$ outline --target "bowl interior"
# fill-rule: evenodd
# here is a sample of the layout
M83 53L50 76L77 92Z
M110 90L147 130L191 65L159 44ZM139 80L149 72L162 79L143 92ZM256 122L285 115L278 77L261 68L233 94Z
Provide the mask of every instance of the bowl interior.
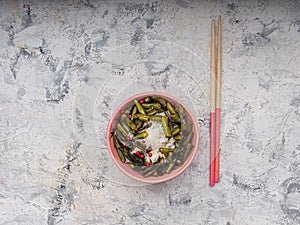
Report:
M168 95L164 93L154 92L149 92L145 93L142 93L131 97L124 101L117 109L113 114L109 122L107 130L106 140L109 153L114 162L121 171L128 176L134 179L142 182L151 183L158 183L166 181L171 179L177 176L183 172L190 164L194 158L198 148L199 144L199 132L198 127L196 121L191 112L184 103L172 96ZM191 141L193 147L192 148L188 156L183 164L169 173L170 174L165 174L161 176L156 176L144 177L138 172L130 168L126 163L122 163L119 157L111 136L113 129L116 125L117 119L120 115L123 110L128 106L133 104L133 99L140 99L148 96L152 96L154 95L161 97L175 104L175 106L180 104L184 107L186 114L187 119L192 122L192 130L194 133L193 137Z

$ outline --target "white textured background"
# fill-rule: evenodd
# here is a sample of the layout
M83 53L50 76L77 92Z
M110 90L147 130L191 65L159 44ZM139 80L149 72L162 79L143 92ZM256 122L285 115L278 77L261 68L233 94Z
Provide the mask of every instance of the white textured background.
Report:
M0 4L0 141L0 225L109 224L205 224L295 225L300 223L300 3L296 0L278 1L265 0L251 1L198 1L194 0L144 1L16 1L2 0ZM196 158L186 172L174 180L159 185L142 185L122 176L112 165L105 148L105 127L111 112L126 95L150 89L171 93L187 102L192 108L198 120L201 133L201 146ZM211 189L208 185L208 142L209 49L211 20L220 14L223 18L223 62L221 182Z

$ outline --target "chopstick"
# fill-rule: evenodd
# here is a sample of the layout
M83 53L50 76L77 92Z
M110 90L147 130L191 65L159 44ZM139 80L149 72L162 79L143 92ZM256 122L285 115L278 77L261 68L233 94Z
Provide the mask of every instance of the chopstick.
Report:
M210 69L210 175L209 184L210 186L214 186L215 178L214 179L215 173L215 122L215 117L216 97L216 62L215 53L216 55L215 48L215 22L213 19L211 27L211 48Z
M215 146L216 150L215 155L215 170L214 181L217 182L219 181L220 158L220 119L221 99L221 79L222 73L221 75L222 67L222 34L221 36L222 29L221 20L221 16L219 16L218 19L218 26L217 47L217 63L216 84L216 131L215 142L216 142Z
M210 174L209 185L214 187L214 183L219 182L220 161L220 125L221 93L221 79L222 57L222 38L221 33L222 29L221 24L221 16L219 16L218 19L217 47L217 59L216 56L215 24L215 20L212 20L211 33L211 47L210 70Z

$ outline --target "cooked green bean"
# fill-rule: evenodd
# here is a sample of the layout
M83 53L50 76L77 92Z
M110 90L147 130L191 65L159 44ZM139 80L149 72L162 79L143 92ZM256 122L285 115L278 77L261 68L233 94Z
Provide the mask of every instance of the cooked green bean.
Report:
M181 122L181 120L178 116L177 114L172 114L171 116L171 120L174 120L174 122L179 123Z
M165 173L169 174L174 166L175 164L176 163L172 162L170 163L169 163L167 167L165 169Z
M117 126L118 130L126 137L128 133L127 131L126 133L126 131L120 123L118 123Z
M159 151L164 154L167 154L171 152L174 152L175 149L173 148L169 148L161 147L163 148L159 148Z
M171 134L173 137L177 135L181 132L181 129L178 127L174 128L174 129L171 133Z
M162 98L157 96L153 96L153 99L157 101L164 107L166 107L166 100Z
M146 97L144 100L144 102L145 102L147 103L151 101L150 97Z
M191 131L187 136L185 140L184 139L184 143L185 147L189 142L190 144L190 140L191 141L193 136L193 132Z
M136 113L135 118L139 118L137 119L147 122L149 121L149 116L142 114L137 114Z
M122 122L121 120L121 126L123 127L127 134L129 133L130 129L130 128L126 123L125 121Z
M135 125L136 125L136 129L140 129L142 127L144 122L142 120L138 120Z
M119 141L124 141L126 137L126 136L123 135L122 132L121 132L118 130L115 131L115 136L117 137Z
M132 169L136 168L134 167L136 166L132 163L127 163L128 166Z
M149 167L150 169L146 171L148 172L144 172L143 175L144 177L148 177L155 173L157 169L156 166L150 166Z
M158 110L157 109L153 109L145 114L149 115L147 116L152 116L156 114L157 114Z
M176 110L175 109L169 101L168 103L167 101L166 106L168 110L168 112L169 110L171 114L176 114Z
M128 116L125 115L127 114L122 114L120 117L120 121L122 122L127 121Z
M126 161L124 156L121 150L119 149L117 149L117 152L120 159L122 163L126 163L124 162Z
M155 116L150 116L150 120L155 121L162 121L162 116L158 115L153 115Z
M192 131L192 122L191 121L187 121L187 131Z
M129 119L127 119L127 122L129 126L132 130L136 130L137 128L136 124L132 121Z
M113 141L114 145L118 150L121 146L120 144L119 141L115 135L113 135Z
M146 114L142 105L135 99L134 98L134 102L137 108L138 112L144 115L146 115Z
M189 153L192 148L192 144L190 143L188 143L185 150L183 157L183 161L185 161L186 160Z
M131 118L132 120L134 116L137 112L137 107L134 105L131 112Z
M148 116L148 113L154 110L154 107L149 107L151 108L146 108L145 111Z
M173 138L176 140L181 140L182 136L179 134L175 135Z
M142 139L147 137L148 135L149 134L145 131L143 131L139 133L134 136L136 139Z
M180 117L184 117L185 115L185 110L183 106L181 105L179 105L178 108L178 113Z
M160 103L144 103L141 105L145 108L149 108L160 109L161 107Z
M168 124L168 117L164 116L162 118L162 123L165 135L165 136L169 138L172 137L172 136L169 125Z

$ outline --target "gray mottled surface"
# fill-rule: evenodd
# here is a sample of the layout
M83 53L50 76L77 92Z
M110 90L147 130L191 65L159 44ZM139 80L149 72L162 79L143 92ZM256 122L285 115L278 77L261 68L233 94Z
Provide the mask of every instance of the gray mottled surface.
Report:
M188 0L150 1L11 1L0 1L0 65L1 69L0 108L0 225L79 224L238 224L279 225L300 224L300 4L297 0L277 1L192 1ZM155 185L143 185L123 176L114 166L107 154L105 143L105 131L108 119L116 106L128 95L149 90L164 91L182 99L190 106L198 120L201 133L200 150L191 166L179 177L166 183ZM209 67L210 22L220 14L223 18L223 62L221 182L213 188L208 187Z

